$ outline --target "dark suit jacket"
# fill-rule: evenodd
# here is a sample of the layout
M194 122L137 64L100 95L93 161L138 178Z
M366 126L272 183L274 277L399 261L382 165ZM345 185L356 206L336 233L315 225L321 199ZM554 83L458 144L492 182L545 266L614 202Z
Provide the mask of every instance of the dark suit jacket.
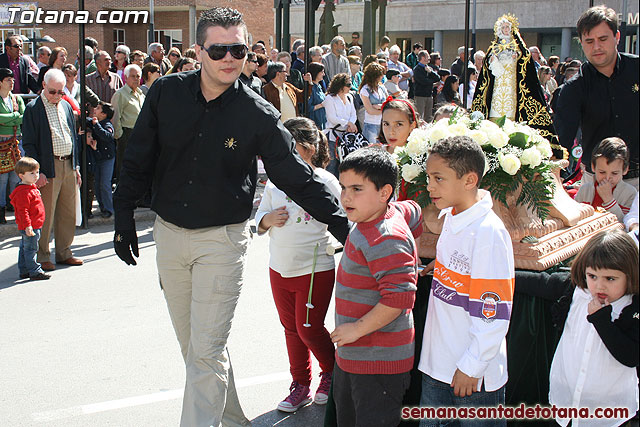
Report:
M22 55L19 60L19 69L20 73L19 77L21 93L25 94L29 94L29 89L35 93L39 92L41 88L37 85L37 81L31 74L29 68L28 60ZM0 54L0 68L10 68L9 63L9 58L7 53ZM18 76L13 76L17 79L18 79Z
M279 92L272 82L263 85L263 91L265 99L271 103L279 111L281 111ZM299 113L298 104L303 102L304 98L303 91L297 88L290 83L284 82L284 87L286 91L293 103L296 111L296 115L300 114Z
M40 171L50 178L55 177L55 173L52 141L51 132L43 101L40 96L30 102L26 107L24 115L22 128L23 146L26 155L35 159L40 163ZM73 164L75 167L79 166L79 161L75 120L71 106L67 101L61 99L72 138L72 148Z

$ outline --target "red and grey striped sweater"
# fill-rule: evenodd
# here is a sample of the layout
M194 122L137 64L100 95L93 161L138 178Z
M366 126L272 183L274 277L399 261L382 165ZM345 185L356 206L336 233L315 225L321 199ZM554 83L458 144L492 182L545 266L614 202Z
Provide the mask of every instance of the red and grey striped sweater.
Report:
M415 201L391 202L384 215L369 222L356 224L349 234L337 273L336 284L336 326L358 320L380 303L390 307L405 309L398 317L386 326L352 343L338 348L336 358L339 367L346 372L357 374L397 374L410 371L413 367L414 353L414 329L411 311L415 298L418 254L415 240L422 232L422 211Z

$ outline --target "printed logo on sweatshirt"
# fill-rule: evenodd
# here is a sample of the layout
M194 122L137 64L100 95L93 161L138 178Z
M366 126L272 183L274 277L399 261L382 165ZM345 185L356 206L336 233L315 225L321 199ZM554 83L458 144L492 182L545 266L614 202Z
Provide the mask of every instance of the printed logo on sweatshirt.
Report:
M498 303L500 299L499 295L493 292L486 292L481 295L482 304L482 308L481 312L487 322L492 322L497 314L497 309Z
M453 252L449 261L448 268L464 274L470 274L470 266L469 257L465 255L460 253L457 250Z

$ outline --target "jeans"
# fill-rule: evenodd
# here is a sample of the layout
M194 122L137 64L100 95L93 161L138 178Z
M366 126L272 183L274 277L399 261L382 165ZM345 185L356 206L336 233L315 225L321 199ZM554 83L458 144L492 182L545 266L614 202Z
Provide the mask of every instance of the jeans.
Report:
M38 247L38 243L41 233L41 229L34 229L35 236L27 236L25 230L19 230L22 238L19 248L18 268L21 275L26 274L30 276L35 276L40 273L44 273L40 265L36 260Z
M373 144L377 143L381 125L379 124L373 124L365 122L363 128L363 134L369 143L369 144Z
M115 159L111 159L96 161L94 173L95 192L101 211L105 212L106 211L114 213L112 194L112 185L111 183L114 169Z
M6 207L7 201L7 195L11 193L15 188L20 181L18 175L13 171L1 174L0 175L0 208ZM7 191L7 189L7 183L9 187Z
M422 391L420 403L421 407L437 408L444 407L496 407L501 404L504 406L505 402L505 393L506 385L493 392L486 392L483 384L480 392L474 392L471 396L463 397L456 397L454 394L454 389L448 384L438 381L423 373L422 376ZM506 426L506 420L502 419L456 419L452 420L440 419L420 419L420 427L468 426L481 427Z

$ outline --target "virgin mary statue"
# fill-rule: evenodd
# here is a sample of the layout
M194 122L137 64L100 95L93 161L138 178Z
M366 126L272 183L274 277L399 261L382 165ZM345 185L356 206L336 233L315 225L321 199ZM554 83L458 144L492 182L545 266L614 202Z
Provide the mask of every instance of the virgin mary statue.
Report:
M495 39L487 50L486 57L480 72L471 108L472 111L479 111L491 120L496 120L504 116L517 122L526 122L530 127L538 129L543 137L549 140L554 150L559 148L557 136L553 124L537 75L533 59L519 33L517 18L512 15L503 15L496 22L494 26Z

